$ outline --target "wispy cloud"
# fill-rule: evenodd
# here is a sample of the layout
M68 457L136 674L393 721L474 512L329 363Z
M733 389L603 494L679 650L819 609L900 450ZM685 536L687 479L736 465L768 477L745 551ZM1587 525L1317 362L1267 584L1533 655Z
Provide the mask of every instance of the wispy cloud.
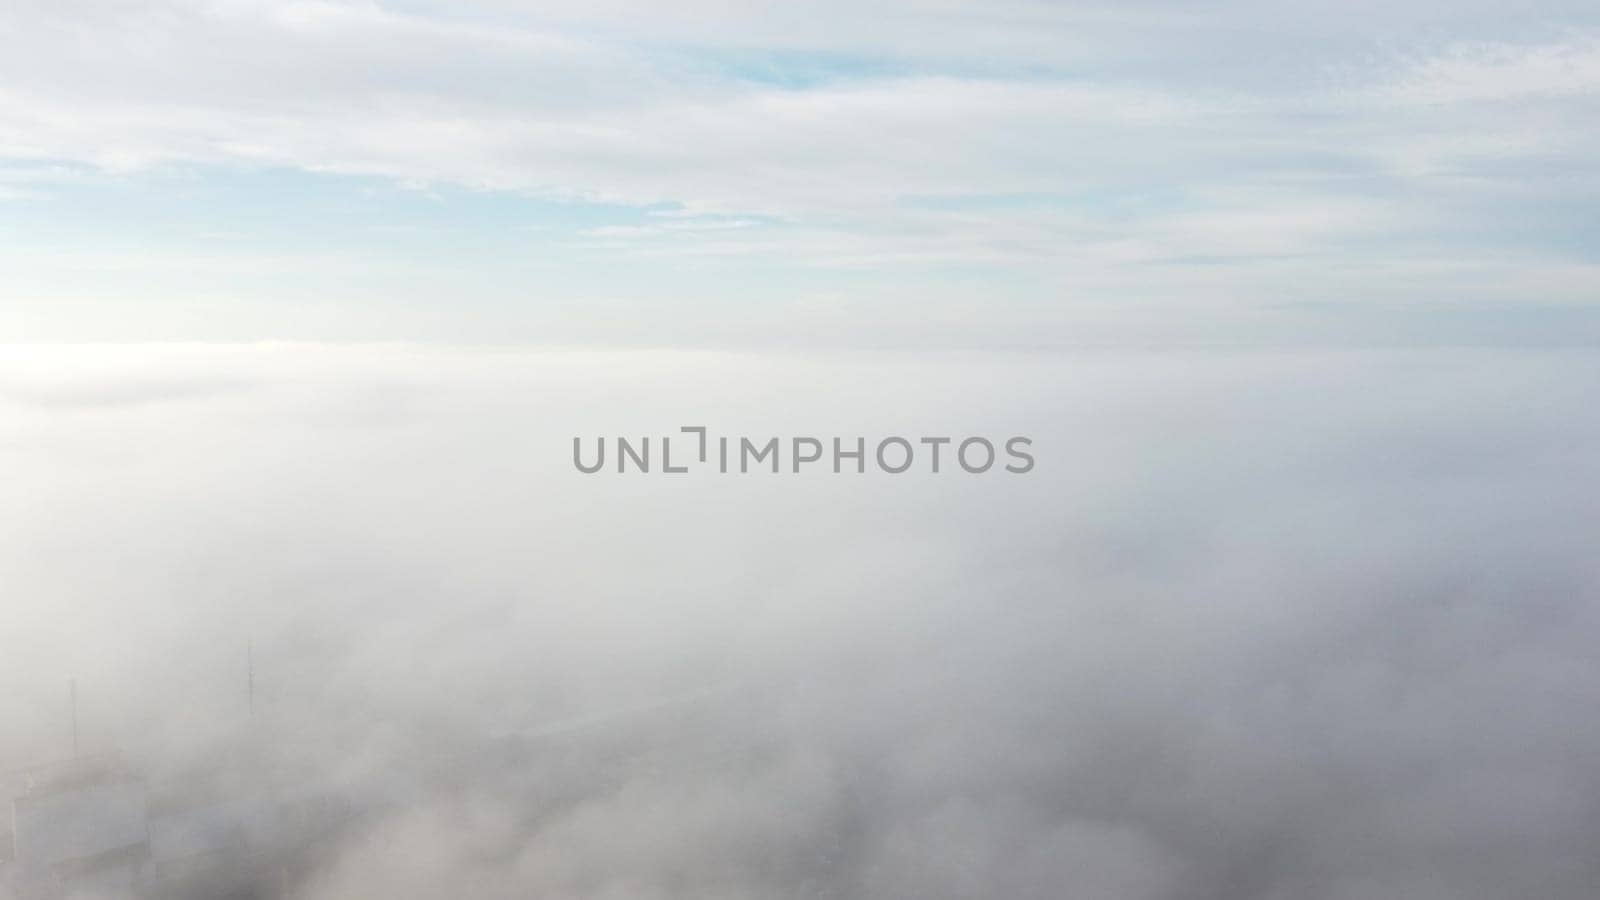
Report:
M1585 96L1600 93L1600 37L1582 36L1559 42L1529 45L1483 42L1450 45L1444 52L1422 60L1398 79L1391 92L1400 99L1431 103L1454 103Z
M1591 264L1577 229L1598 187L1595 24L1578 11L1552 10L1560 34L1438 38L1426 9L1376 12L1364 31L1309 10L1304 21L1242 5L1220 7L1209 20L1160 2L1129 11L1092 6L915 4L829 8L840 20L823 30L779 4L735 5L725 17L692 8L673 21L630 5L526 9L513 5L387 7L376 3L164 3L142 6L17 3L0 15L0 156L140 178L151 172L284 169L433 190L449 187L655 215L668 208L695 225L619 219L556 224L558 244L646 259L767 265L773 277L796 270L889 272L920 291L943 283L938 266L983 266L1015 281L1001 301L1031 308L1071 300L1058 284L1096 285L1133 303L1181 292L1189 304L1227 307L1291 301L1330 272L1371 274L1348 285L1356 296L1429 292L1441 299L1464 285L1435 278L1445 265L1474 261L1521 271L1511 280L1532 284L1541 269ZM1233 286L1169 283L1131 267L1191 261L1226 266ZM21 302L108 294L111 285L76 286L24 265L19 281L37 288ZM805 59L812 75L794 82L746 75L752 60ZM681 295L705 292L704 286L661 270L650 280ZM440 266L480 266L436 243ZM1279 32L1277 44L1259 34L1264 15ZM194 250L175 243L162 250L175 260ZM348 289L324 277L328 296ZM585 282L576 267L560 283Z

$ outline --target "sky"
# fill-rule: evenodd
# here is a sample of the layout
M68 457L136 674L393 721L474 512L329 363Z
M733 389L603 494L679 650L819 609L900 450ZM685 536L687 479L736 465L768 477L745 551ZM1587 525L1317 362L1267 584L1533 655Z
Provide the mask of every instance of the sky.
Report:
M1591 1L850 2L6 0L0 17L0 788L21 769L84 752L121 757L169 811L309 800L295 836L316 850L268 886L245 864L224 875L295 900L534 896L579 900L1503 900L1593 900L1600 880L1600 559L1600 297L1600 9ZM727 435L1031 437L1031 472L583 474L572 467L572 439L663 436L696 424Z
M1592 344L1600 335L1595 303L1600 15L1586 2L1100 3L515 3L15 0L0 14L0 334L17 341L413 340L599 346L1021 347L1116 344Z

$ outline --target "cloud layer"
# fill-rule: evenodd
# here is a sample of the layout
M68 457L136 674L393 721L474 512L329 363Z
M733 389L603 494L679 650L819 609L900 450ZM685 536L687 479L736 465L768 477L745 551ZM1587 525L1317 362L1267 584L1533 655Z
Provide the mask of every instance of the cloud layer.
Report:
M341 274L301 247L290 259L228 260L221 285L196 286L173 273L219 264L218 247L192 238L139 251L167 290L123 288L154 309L199 308L153 325L119 324L124 337L420 337L426 326L363 308L363 295L394 294L442 310L448 283L470 300L457 331L479 339L504 332L569 341L631 340L593 306L622 292L633 320L664 304L685 327L666 341L714 341L723 299L760 311L733 339L779 335L818 303L840 309L856 343L890 325L917 339L919 316L967 320L981 290L1011 344L1042 334L1059 341L1125 317L1130 333L1161 336L1147 319L1186 324L1190 339L1213 339L1207 317L1254 315L1288 304L1338 302L1355 332L1458 331L1453 304L1518 311L1533 303L1587 310L1594 260L1584 240L1595 191L1597 24L1585 7L1550 2L1514 20L1489 4L1285 8L1229 3L1200 13L1178 4L885 4L692 6L665 17L643 5L273 3L166 0L160 3L11 3L0 22L0 158L15 161L0 180L13 195L51 194L37 166L74 166L98 179L285 170L443 190L454 187L641 214L588 225L576 213L551 231L514 240L488 269L441 240L364 265L396 276ZM353 321L272 330L264 315L230 309L222 298L249 294L261 271L306 267L312 295ZM38 303L36 337L76 338L43 304L101 296L111 288L36 259L19 248L17 302ZM106 247L75 247L62 269L80 273L118 264ZM635 266L645 284L618 288L599 272ZM528 273L512 261L531 255L572 271ZM1271 323L1230 320L1221 331L1250 339ZM330 234L353 260L370 234ZM1549 340L1565 331L1533 310L1526 319ZM236 228L252 214L219 210L215 228ZM419 261L445 273L418 288ZM259 241L228 253L274 254ZM74 225L76 238L99 233L87 219ZM482 305L535 311L482 315ZM276 296L301 291L276 275ZM448 237L437 216L422 227ZM563 317L540 314L568 300Z
M1587 898L1593 890L1600 735L1586 713L1596 703L1595 426L1586 411L1600 375L1586 354L1471 351L856 357L448 352L401 348L211 348L9 352L0 373L8 502L0 513L6 766L41 760L63 745L62 684L78 677L86 742L124 749L168 779L241 759L240 740L299 776L296 789L346 799L365 812L331 835L300 888L306 896L843 897L1339 898ZM571 434L662 433L693 421L748 433L1030 433L1040 464L1030 476L580 476L569 464ZM255 643L258 718L244 717L243 655Z

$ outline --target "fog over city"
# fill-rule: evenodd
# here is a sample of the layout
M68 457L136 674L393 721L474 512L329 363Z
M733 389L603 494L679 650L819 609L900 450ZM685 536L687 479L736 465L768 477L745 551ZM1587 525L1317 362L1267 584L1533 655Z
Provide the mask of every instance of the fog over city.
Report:
M0 682L0 768L18 769L73 756L72 682L81 755L115 754L153 783L180 784L218 771L261 772L334 809L291 875L237 890L298 897L790 898L797 897L1300 900L1529 898L1588 900L1600 878L1600 671L1592 660L1600 630L1599 361L1586 351L1406 350L883 354L587 351L266 344L12 348L0 355ZM573 435L665 435L688 423L747 435L1029 434L1038 466L1029 473L580 474L570 461Z
M0 0L0 900L1595 900L1600 891L1600 31L1595 0L581 0ZM864 472L835 455L861 441Z

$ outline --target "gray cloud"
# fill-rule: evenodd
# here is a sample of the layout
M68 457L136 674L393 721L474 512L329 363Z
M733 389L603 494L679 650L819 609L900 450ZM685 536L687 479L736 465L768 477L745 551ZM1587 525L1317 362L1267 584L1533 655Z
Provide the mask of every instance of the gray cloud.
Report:
M133 350L99 378L157 369L188 382L252 385L180 403L67 410L12 404L0 436L10 500L0 513L6 766L37 761L61 746L61 685L80 679L86 735L180 781L252 747L314 795L340 798L360 811L327 837L298 889L304 896L830 897L1381 898L1589 897L1594 884L1600 732L1587 724L1600 684L1591 650L1596 626L1594 362L1582 353L1496 351L1083 353L1066 356L607 354L285 347ZM1041 464L1029 477L581 477L567 461L571 434L661 433L692 421L759 433L1031 433ZM65 350L7 364L37 385L81 378ZM242 646L255 642L260 707L253 723L242 714Z

